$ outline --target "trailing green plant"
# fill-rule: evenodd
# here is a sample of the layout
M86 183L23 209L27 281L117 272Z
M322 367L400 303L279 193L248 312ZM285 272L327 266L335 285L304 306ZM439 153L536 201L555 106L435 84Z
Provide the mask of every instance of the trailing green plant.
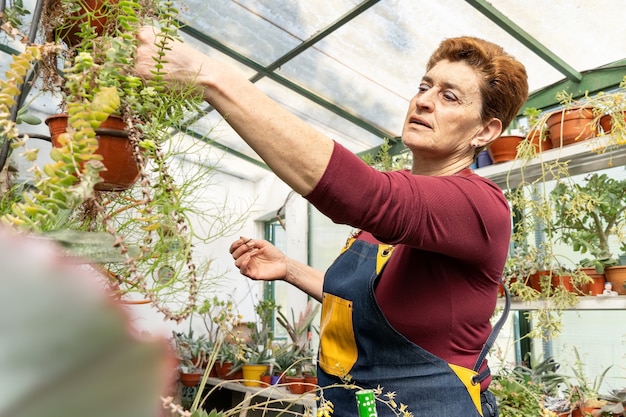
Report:
M246 214L236 215L216 203L214 211L199 207L197 192L205 188L213 172L213 166L185 165L182 155L200 153L205 145L200 141L188 144L170 133L202 102L193 89L175 91L165 90L162 57L170 41L177 38L177 12L173 2L157 0L125 0L109 3L100 11L81 11L81 2L74 0L49 0L44 3L41 25L43 36L52 46L32 46L15 58L14 70L3 85L1 126L13 148L34 162L37 152L28 148L28 134L19 135L6 109L15 105L15 98L27 72L34 71L41 77L44 91L61 97L62 110L69 115L68 128L59 138L61 146L50 151L52 161L41 168L33 164L33 187L19 191L22 186L8 187L2 193L2 222L32 233L44 233L74 230L86 233L108 232L113 238L113 247L118 254L116 262L106 262L109 283L120 295L138 291L169 319L179 321L193 313L201 285L210 285L210 261L197 257L193 248L195 242L209 242L238 228ZM97 152L96 132L101 123L113 114L123 118L139 169L139 180L135 186L125 192L103 192L95 190L102 167ZM144 84L131 70L137 42L134 34L141 26L156 19L158 27L154 79ZM77 43L65 47L59 38L71 27L78 24ZM108 22L102 33L97 33L88 22L106 14ZM192 217L207 225L202 234L193 228ZM99 253L109 253L112 244L106 238ZM79 236L65 233L63 239L74 238L83 241Z
M586 198L581 195L571 179L569 161L558 158L546 159L542 153L537 153L530 143L523 143L518 149L518 159L507 174L505 192L512 208L513 218L512 250L504 278L520 273L519 269L525 269L523 275L528 276L540 266L522 266L532 260L540 262L549 273L542 282L542 290L539 294L526 287L524 280L508 280L512 285L512 293L526 301L546 300L539 308L529 313L534 320L533 334L551 338L560 332L560 318L562 309L574 306L577 302L575 295L568 293L561 288L551 288L550 276L574 267L578 263L569 259L554 246L558 242L572 243L578 239L577 250L585 245L587 252L593 247L592 257L597 261L596 266L613 264L612 260L605 259L608 254L590 234L586 236L578 235L573 240L563 235L563 215L568 212L571 220L581 213L581 209L594 210L593 197ZM595 96L586 95L580 99L574 99L572 95L564 91L557 94L556 98L563 110L585 104L594 109L594 126L598 127L602 116L610 111L623 120L623 112L614 112L620 107L606 104L611 100L622 101L624 89L622 85L617 91ZM524 112L529 121L529 130L535 129L543 132L546 121L551 113L530 107ZM558 193L565 194L572 193L572 201L587 205L573 210L562 210L556 199ZM579 288L591 279L574 270L574 281ZM621 219L605 230L623 237ZM514 250L524 251L531 259L520 260ZM549 184L555 180L557 188L553 194ZM598 141L595 151L600 151L597 147L606 142ZM560 203L566 202L566 198L561 198ZM619 136L617 131L610 134ZM599 216L596 212L590 216Z

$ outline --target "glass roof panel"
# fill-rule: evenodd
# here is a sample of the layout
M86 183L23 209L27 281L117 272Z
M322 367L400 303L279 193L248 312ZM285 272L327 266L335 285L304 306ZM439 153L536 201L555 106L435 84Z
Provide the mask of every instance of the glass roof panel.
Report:
M566 2L491 0L443 0L424 2L409 0L362 1L350 0L187 0L182 8L182 20L194 30L183 30L185 39L204 52L230 61L265 92L280 103L353 151L361 152L381 143L383 136L397 137L400 133L407 106L424 71L428 56L444 38L465 35L476 36L497 42L526 65L532 92L566 78L564 74L556 69L523 40L533 38L550 54L572 68L573 72L582 72L626 58L626 25L624 25L621 0L570 0ZM235 172L238 159L244 168L254 165L253 181L263 172L270 172L249 161L259 159L224 122L215 111L192 124L197 136L212 139L227 149L229 170ZM527 33L516 37L489 19L480 9L492 7ZM0 71L8 69L8 48L22 49L19 43L0 34ZM32 107L43 116L57 111L56 101L47 96L38 96ZM32 10L36 0L24 0L24 5ZM29 132L44 130L46 126L28 127ZM277 62L281 63L275 68L263 68Z

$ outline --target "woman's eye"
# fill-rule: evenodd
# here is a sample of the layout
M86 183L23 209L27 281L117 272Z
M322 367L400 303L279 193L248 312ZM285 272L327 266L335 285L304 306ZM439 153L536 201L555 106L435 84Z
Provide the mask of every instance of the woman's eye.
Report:
M456 101L457 99L457 97L451 92L447 91L443 93L443 96L446 101Z

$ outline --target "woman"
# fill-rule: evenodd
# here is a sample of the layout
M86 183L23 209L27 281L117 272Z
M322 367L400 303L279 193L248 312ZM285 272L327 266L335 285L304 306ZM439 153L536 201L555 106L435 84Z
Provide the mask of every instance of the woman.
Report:
M226 66L179 43L170 51L168 73L173 82L192 80L205 97L279 177L331 219L361 229L325 274L288 258L268 242L240 238L229 249L241 274L256 280L285 280L323 303L322 312L318 378L322 387L349 381L364 388L382 387L385 392L396 392L395 402L405 404L414 416L497 416L494 397L487 391L491 378L484 358L491 330L490 319L495 307L498 286L507 253L510 235L510 215L508 205L499 187L468 169L480 150L499 137L528 97L525 67L494 44L476 38L464 37L444 40L429 61L426 72L409 107L402 133L403 143L413 152L412 170L383 173L375 171L334 141L329 139L266 97L253 85ZM334 404L334 415L344 417L357 415L354 391L343 388L326 388L323 396ZM142 76L150 76L153 33L145 29L140 35L137 69ZM377 406L380 416L395 415L389 407Z

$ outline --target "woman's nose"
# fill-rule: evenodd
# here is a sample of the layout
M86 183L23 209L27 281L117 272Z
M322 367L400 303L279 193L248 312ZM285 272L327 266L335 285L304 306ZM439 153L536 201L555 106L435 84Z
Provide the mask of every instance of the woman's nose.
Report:
M416 95L414 99L414 103L416 108L420 108L430 110L433 108L433 101L434 97L432 93L433 89L421 92Z

